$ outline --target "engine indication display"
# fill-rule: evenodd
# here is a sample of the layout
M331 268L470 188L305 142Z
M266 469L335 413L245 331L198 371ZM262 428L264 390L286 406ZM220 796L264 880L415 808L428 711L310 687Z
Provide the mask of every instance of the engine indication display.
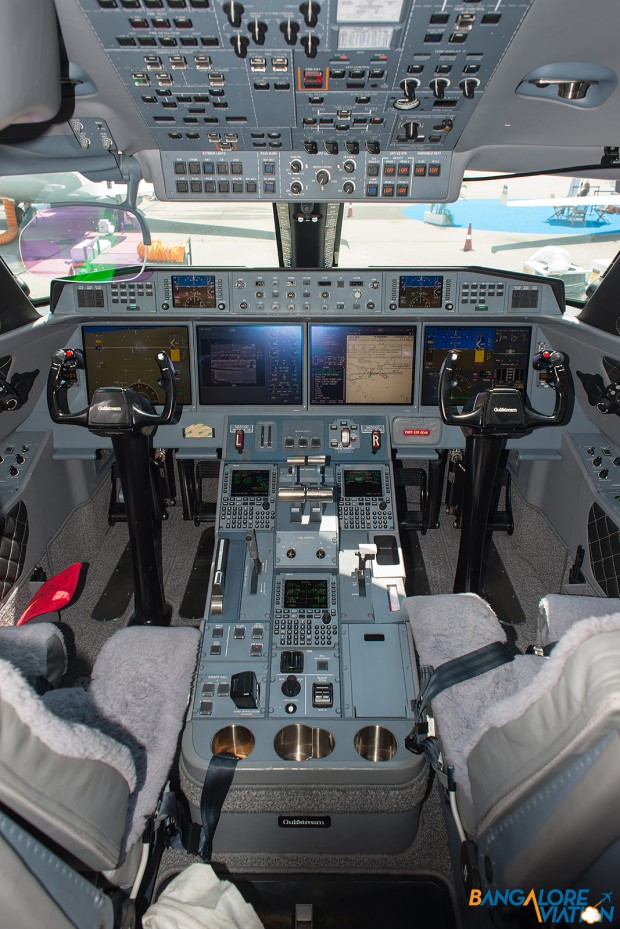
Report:
M186 275L171 275L172 289L172 303L174 308L216 308L215 276L200 274L194 275L188 274Z
M438 309L442 307L443 287L443 275L401 275L399 279L399 307L413 309Z
M454 350L460 352L455 380L451 393L451 401L456 405L461 404L482 391L494 387L511 387L524 391L529 363L531 328L526 326L495 327L473 326L449 327L445 326L426 326L424 332L422 389L421 403L428 406L437 404L439 372L444 359L449 351Z
M327 581L319 579L315 580L304 578L293 580L286 580L284 584L284 608L305 610L324 609L328 608L328 598Z

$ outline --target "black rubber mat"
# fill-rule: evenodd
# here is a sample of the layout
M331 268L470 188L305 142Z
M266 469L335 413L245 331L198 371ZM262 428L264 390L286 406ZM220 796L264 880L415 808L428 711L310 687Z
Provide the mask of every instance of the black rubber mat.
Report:
M125 612L133 596L133 567L130 543L128 542L119 559L115 568L110 577L102 594L94 608L91 615L94 620L105 622L119 619Z
M332 877L321 875L302 877L297 876L252 876L233 878L235 884L248 902L252 904L266 929L292 929L295 925L296 904L312 905L312 929L389 929L399 927L431 927L435 929L456 929L457 925L448 888L441 881L433 877L378 878L368 875L352 878ZM230 875L222 874L224 878L231 879Z
M208 527L202 532L187 585L179 611L181 617L187 619L202 619L205 612L206 601L211 565L214 550L215 538L215 527Z

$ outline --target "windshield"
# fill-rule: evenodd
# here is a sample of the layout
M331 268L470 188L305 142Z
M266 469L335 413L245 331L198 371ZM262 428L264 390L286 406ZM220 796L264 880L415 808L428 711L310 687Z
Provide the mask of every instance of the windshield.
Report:
M620 240L620 194L609 178L583 179L546 175L498 180L483 174L471 174L462 186L458 201L448 204L425 204L364 202L345 205L339 261L341 267L397 266L425 267L479 265L506 271L556 277L564 282L567 300L583 302L587 285L604 271L618 251ZM147 222L152 240L149 262L207 266L278 267L272 203L180 203L158 201L151 185L141 182L137 203ZM0 255L15 274L29 286L32 299L48 299L50 278L28 273L20 260L19 234L38 209L60 202L98 201L119 203L124 199L125 186L108 183L94 183L75 173L25 176L0 179Z

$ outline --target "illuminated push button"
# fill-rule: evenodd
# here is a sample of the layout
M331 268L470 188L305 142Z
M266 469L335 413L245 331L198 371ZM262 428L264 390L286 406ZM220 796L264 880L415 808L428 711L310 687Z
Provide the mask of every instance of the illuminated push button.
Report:
M379 430L373 430L371 438L371 446L373 454L380 450L381 446L381 434Z
M235 448L240 455L244 449L245 435L244 430L236 430L235 435Z
M345 427L341 431L341 442L342 446L346 448L350 446L351 438L350 429Z

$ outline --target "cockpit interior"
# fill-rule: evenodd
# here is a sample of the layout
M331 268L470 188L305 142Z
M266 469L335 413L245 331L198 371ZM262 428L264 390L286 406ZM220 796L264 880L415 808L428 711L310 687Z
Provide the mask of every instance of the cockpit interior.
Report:
M7 0L0 9L0 895L6 929L376 929L424 925L439 929L524 929L539 925L620 925L620 118L618 15L609 0Z

